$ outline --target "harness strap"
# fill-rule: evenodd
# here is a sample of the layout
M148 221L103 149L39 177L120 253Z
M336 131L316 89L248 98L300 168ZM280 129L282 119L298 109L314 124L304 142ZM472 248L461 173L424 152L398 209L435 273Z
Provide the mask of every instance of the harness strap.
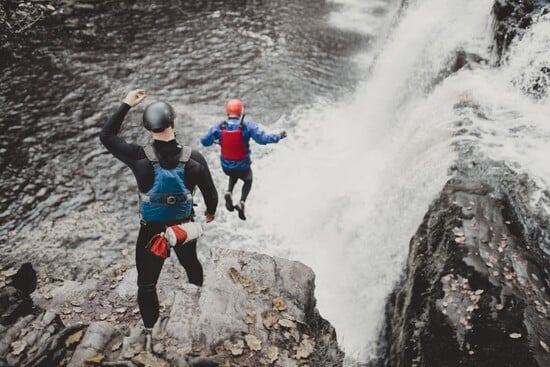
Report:
M241 117L239 125L239 129L242 130L244 130L245 125L244 123L244 119L245 115L244 113ZM227 120L224 120L219 126L222 130L227 128Z
M156 153L154 149L153 145L147 145L143 147L145 154L148 160L152 162L157 162L158 160Z
M174 205L180 203L185 203L190 200L192 200L192 193L191 192L187 193L179 193L167 195L165 194L152 194L148 195L143 193L139 193L141 201L155 205ZM177 196L181 195L185 195L185 198L182 200L178 200ZM159 201L153 201L150 199L154 197L159 199Z
M159 161L155 150L153 145L147 145L143 147L145 154L148 160L154 163ZM192 152L192 148L188 146L182 146L181 152L179 160L181 163L185 163L189 161Z
M180 162L184 163L188 162L191 156L192 150L192 148L188 146L183 146L181 152L180 158Z

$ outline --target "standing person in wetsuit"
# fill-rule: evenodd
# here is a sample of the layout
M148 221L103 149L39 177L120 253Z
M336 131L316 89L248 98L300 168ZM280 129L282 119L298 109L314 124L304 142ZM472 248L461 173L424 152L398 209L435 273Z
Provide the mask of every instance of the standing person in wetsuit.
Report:
M129 110L140 103L146 97L144 89L138 89L129 92L120 107L106 122L100 134L100 140L110 153L127 165L134 173L140 193L141 201L140 206L141 224L136 246L136 264L138 275L138 304L146 332L148 349L150 349L151 331L159 316L159 302L157 296L156 285L165 259L152 254L146 247L152 238L165 231L168 226L193 221L193 210L192 194L198 185L206 205L205 217L207 223L214 220L218 199L217 192L205 159L199 152L179 144L175 139L174 127L175 113L170 104L159 102L150 104L145 110L143 117L144 127L151 132L154 140L152 145L144 147L129 143L118 136L124 118ZM203 282L203 269L197 257L195 240L173 247L179 261L183 266L191 283L201 287Z
M218 139L221 147L221 165L224 172L229 177L229 181L227 191L224 196L226 209L230 211L237 210L240 219L246 220L245 211L245 202L252 186L253 177L251 167L250 149L249 142L251 138L259 144L266 145L264 144L276 143L287 136L286 131L276 134L268 134L261 130L255 122L249 121L244 121L244 110L242 101L239 99L230 99L226 104L227 119L213 126L209 130L200 140L203 146L210 146ZM240 178L243 182L243 185L239 204L233 206L232 193L235 185Z

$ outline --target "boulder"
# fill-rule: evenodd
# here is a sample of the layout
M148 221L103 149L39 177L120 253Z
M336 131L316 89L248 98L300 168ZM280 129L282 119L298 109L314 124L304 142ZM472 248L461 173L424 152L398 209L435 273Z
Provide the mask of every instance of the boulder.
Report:
M545 0L496 0L493 6L492 11L494 19L493 25L494 41L494 49L500 61L514 38L522 35L525 30L532 24L534 16L545 13L549 8L549 3Z
M334 328L317 312L314 294L315 276L311 269L301 263L254 253L215 248L204 265L205 280L202 288L189 284L184 271L176 261L167 260L157 286L160 304L160 318L153 330L151 347L147 349L147 342L136 301L136 272L125 264L118 264L92 276L83 282L53 280L42 274L32 298L9 285L1 289L10 297L18 297L31 303L32 313L22 313L1 328L3 337L0 341L0 361L9 366L79 366L89 364L119 366L211 366L225 365L256 366L262 365L285 366L342 366L344 353L338 349Z
M547 242L539 240L534 246L532 239L536 237L532 221L536 214L526 215L523 191L510 192L505 179L499 184L487 173L482 181L478 171L475 175L459 174L448 182L438 198L434 201L411 242L404 279L393 294L387 305L386 342L386 362L391 366L550 366L550 296L547 270L550 264L545 253ZM497 172L507 172L502 166Z

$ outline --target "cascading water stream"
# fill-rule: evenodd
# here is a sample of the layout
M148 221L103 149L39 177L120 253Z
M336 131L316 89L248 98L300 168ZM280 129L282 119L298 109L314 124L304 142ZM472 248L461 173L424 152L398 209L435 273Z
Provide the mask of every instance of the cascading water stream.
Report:
M335 327L350 365L375 357L377 339L383 320L385 299L401 274L408 249L407 245L429 204L448 178L448 168L456 157L452 147L453 113L440 98L448 98L433 91L435 80L451 61L458 48L485 54L488 47L491 0L459 2L449 0L426 0L412 3L402 15L380 49L371 73L352 98L333 104L321 100L312 109L295 111L288 119L299 127L291 130L288 141L266 150L270 153L259 158L255 168L256 180L249 206L250 218L242 227L239 240L230 242L233 246L255 250L299 260L312 267L317 275L316 292L320 311ZM229 218L210 233L213 242L229 240L221 234L238 219Z

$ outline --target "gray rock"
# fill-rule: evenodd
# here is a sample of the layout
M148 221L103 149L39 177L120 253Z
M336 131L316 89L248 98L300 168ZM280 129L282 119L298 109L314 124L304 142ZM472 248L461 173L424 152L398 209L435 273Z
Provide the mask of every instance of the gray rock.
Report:
M39 332L26 333L26 340L30 342L40 340L43 346L22 353L13 364L25 359L22 365L56 365L63 357L70 358L69 366L82 366L88 358L99 357L104 365L197 366L212 366L227 363L234 365L279 365L342 366L343 354L338 348L334 329L318 313L314 296L314 275L311 269L300 263L253 253L223 249L212 249L209 261L205 263L205 280L202 288L187 283L185 272L174 259L167 261L157 285L162 315L153 330L153 355L145 350L145 336L136 303L136 272L125 264L116 265L84 281L46 282L33 296L37 303L48 311L21 320L7 328L0 343L0 357L8 352L10 345L31 322ZM69 337L77 345L74 354L66 350L65 344ZM74 334L87 327L81 340ZM62 321L69 325L63 329L56 326Z
M477 173L463 171L446 185L439 198L434 201L410 244L410 251L404 279L388 303L386 337L388 342L387 363L392 366L457 366L461 365L482 366L550 366L550 354L545 347L550 337L550 297L546 286L548 279L545 271L550 265L542 251L538 257L532 256L546 244L539 241L535 246L530 242L529 232L521 229L526 223L514 209L528 204L525 200L515 201L525 193L517 185L513 196L507 194L510 188L505 178L508 170L492 161L501 179L494 182L489 169L483 169L485 180ZM530 218L535 218L533 210Z
M94 357L99 354L103 354L105 348L109 343L113 337L117 335L117 331L114 326L107 322L100 321L90 324L80 343L74 353L67 367L76 367L85 365L85 360Z

